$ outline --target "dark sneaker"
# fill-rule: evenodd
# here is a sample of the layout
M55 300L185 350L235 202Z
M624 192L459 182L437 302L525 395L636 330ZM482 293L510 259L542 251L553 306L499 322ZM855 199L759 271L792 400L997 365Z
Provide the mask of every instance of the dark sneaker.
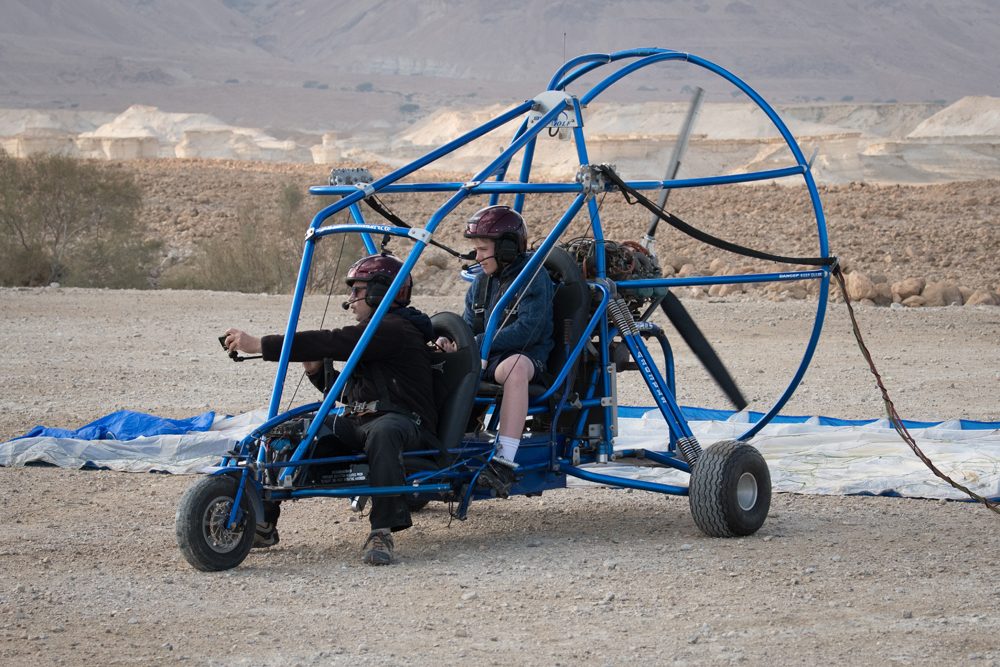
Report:
M390 565L393 561L393 554L394 544L391 532L387 529L372 530L363 546L363 562L369 565Z
M269 548L279 543L279 536L275 524L269 523L257 526L252 547L251 548L256 549Z
M478 480L484 487L491 489L496 493L497 497L508 498L511 487L516 480L516 477L513 469L499 463L494 459L489 462L480 473Z

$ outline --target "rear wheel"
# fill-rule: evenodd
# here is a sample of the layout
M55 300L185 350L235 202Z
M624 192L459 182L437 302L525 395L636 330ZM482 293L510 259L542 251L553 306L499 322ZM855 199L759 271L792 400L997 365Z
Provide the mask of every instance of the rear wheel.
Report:
M707 448L698 459L692 469L689 492L689 503L694 521L705 534L714 537L746 536L754 533L763 525L769 510L771 495L771 485L768 467L761 454L753 447L743 442L731 440L716 443Z
M186 491L180 502L176 513L175 526L178 545L186 560L195 568L204 571L219 571L236 567L245 559L253 544L256 521L253 505L244 494L240 504L242 515L232 528L226 527L238 487L237 480L228 476L204 477Z

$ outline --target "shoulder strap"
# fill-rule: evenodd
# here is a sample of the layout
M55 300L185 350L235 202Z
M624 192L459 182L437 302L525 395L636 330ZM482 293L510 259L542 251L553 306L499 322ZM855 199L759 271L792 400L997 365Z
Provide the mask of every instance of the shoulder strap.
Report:
M489 281L489 276L484 276L478 282L475 287L473 306L473 316L472 329L474 334L484 333L485 327L485 317L486 305Z

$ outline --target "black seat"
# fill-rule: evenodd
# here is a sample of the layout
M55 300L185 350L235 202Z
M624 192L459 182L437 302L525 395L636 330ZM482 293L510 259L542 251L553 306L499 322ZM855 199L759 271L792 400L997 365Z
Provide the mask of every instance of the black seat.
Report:
M545 263L545 268L557 286L553 299L554 337L554 346L547 361L548 370L555 376L563 369L571 352L583 334L590 312L591 296L589 288L576 261L567 251L557 247L553 249ZM570 384L573 378L569 377Z
M465 432L475 398L480 367L478 349L470 327L459 315L449 312L442 312L431 316L435 337L445 336L455 342L459 350L452 353L439 352L434 354L435 388L435 401L439 408L437 433L438 439L445 449L458 447Z

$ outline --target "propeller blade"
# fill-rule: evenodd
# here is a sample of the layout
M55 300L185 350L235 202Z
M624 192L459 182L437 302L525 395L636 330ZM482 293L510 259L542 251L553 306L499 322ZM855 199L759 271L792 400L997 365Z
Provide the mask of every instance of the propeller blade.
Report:
M738 411L746 408L747 402L730 374L714 350L678 298L672 293L668 291L661 303L661 307L667 317L692 351Z
M667 166L664 180L669 181L676 178L693 129L693 125L700 109L705 91L700 87L696 87L691 101ZM654 239L659 221L659 216L652 212L646 233L640 243L655 257ZM671 189L662 189L659 195L657 205L660 210L664 209Z

